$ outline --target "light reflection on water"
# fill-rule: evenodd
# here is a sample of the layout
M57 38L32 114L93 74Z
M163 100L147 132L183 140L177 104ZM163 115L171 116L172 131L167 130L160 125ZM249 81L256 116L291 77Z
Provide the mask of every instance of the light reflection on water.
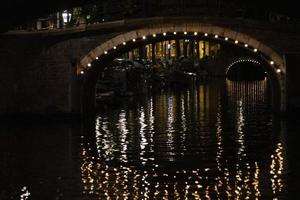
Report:
M282 199L286 191L286 157L283 130L273 123L272 115L269 113L267 80L252 82L237 82L214 80L211 83L175 91L165 91L150 95L134 102L127 102L118 109L103 112L97 116L95 130L96 134L95 145L92 145L93 139L82 137L82 144L81 155L82 159L81 174L84 195L89 194L91 198L98 199L277 199Z

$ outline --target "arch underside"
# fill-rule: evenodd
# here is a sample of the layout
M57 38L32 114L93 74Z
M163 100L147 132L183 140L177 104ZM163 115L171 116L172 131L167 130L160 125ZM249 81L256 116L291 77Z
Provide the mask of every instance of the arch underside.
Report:
M282 112L285 111L285 92L285 66L283 56L281 56L274 50L265 44L246 34L235 31L228 28L202 23L182 23L178 24L174 23L175 24L166 24L154 25L123 33L120 34L100 44L81 59L77 66L77 76L86 76L85 80L90 79L87 77L93 77L90 72L96 71L93 62L99 62L107 56L112 55L126 46L141 41L146 42L149 38L158 37L162 38L172 35L176 35L181 37L190 36L197 36L221 42L227 42L255 53L265 65L269 65L269 72L274 90L273 94L274 110ZM93 84L85 81L89 88ZM92 91L85 95L89 96L94 91ZM281 73L277 73L279 68ZM94 106L87 106L92 108Z

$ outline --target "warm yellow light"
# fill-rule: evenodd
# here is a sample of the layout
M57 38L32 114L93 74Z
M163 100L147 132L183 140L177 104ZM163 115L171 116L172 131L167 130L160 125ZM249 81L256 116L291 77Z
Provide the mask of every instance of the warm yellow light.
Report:
M248 44L243 45L247 48L248 46Z
M91 67L91 63L87 63L89 64L86 66Z
M115 47L114 45L113 49L117 49L116 45Z
M187 32L184 32L184 35L187 35Z
M104 54L108 54L108 52L106 51L104 51Z
M240 42L237 40L235 40L235 44L238 44Z
M279 69L277 69L276 72L279 73L282 71Z
M146 38L146 36L143 36L142 39L145 40Z
M216 35L215 34L215 38L218 38L220 36Z
M176 32L172 33L175 35L178 33Z
M123 42L123 45L126 45L126 42Z
M137 42L136 41L135 37L134 39L132 39L133 42Z
M84 74L84 71L79 72L82 74Z
M270 61L270 64L273 65L274 65L274 61Z
M163 35L166 36L166 32L164 32Z
M229 38L227 37L225 37L225 39L227 42Z
M256 52L259 50L255 48L253 51Z
M194 32L195 37L197 35L199 34L196 32Z
M156 34L153 34L153 37L156 37Z
M100 57L96 57L96 60L100 59L98 58Z

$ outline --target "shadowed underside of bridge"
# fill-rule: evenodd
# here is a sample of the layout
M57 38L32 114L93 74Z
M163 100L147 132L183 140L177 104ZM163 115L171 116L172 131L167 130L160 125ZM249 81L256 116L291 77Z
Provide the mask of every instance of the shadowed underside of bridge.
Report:
M0 90L5 97L0 101L0 112L4 114L19 113L80 113L93 110L96 79L102 65L110 60L115 56L125 51L150 42L154 40L164 40L170 38L198 37L210 40L215 40L221 43L228 43L239 48L247 49L257 57L266 68L271 77L274 90L273 95L275 110L284 111L286 107L286 87L285 83L286 73L286 67L284 56L286 52L299 52L300 37L296 29L267 26L252 22L247 23L227 20L217 21L205 19L165 18L154 18L125 21L121 21L98 25L94 25L65 30L61 32L17 33L8 33L0 37L0 41L4 44L1 48L1 83Z

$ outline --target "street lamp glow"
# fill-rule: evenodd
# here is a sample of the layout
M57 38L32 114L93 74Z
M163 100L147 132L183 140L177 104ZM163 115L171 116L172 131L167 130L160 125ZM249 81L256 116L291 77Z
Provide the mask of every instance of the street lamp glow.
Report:
M133 42L137 42L136 41L135 37L134 39L132 39Z
M187 32L185 30L184 35L187 35Z
M126 44L126 42L123 42L124 47Z
M115 47L114 45L113 49L117 49L116 45Z
M274 61L270 61L270 64L273 65L274 65Z
M145 40L146 38L146 36L143 36L142 39Z
M153 37L156 37L156 34L153 34Z
M64 10L62 14L63 20L63 22L66 23L70 22L71 20L72 15L69 11L65 10L65 12Z
M166 32L164 32L163 35L166 36Z
M175 35L178 33L176 32L172 33Z
M205 35L206 38L208 35L208 33L203 34Z
M215 34L215 38L218 38L220 36L216 35Z
M98 58L100 57L96 57L96 60L100 59Z
M91 63L87 63L89 64L86 66L91 67Z
M108 52L106 51L104 51L104 54L108 54Z
M256 52L259 50L255 48L253 51Z
M276 72L279 73L282 71L279 69L277 69Z
M195 37L197 34L198 36L198 32L194 32Z
M237 40L235 40L235 44L238 44L240 42Z
M248 46L248 44L243 45L247 48Z
M225 37L225 39L227 42L229 38L227 37Z
M84 71L81 71L80 74L84 74Z

